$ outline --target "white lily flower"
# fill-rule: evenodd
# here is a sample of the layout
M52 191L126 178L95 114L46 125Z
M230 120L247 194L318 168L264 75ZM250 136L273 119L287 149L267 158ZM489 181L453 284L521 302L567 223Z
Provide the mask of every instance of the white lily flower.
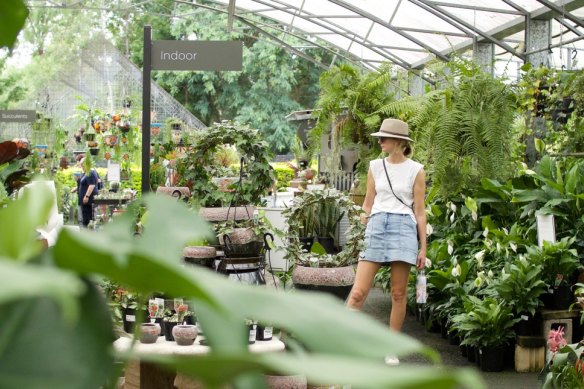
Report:
M455 268L454 266L451 272L451 275L454 277L458 277L460 274L459 269L458 271L459 267L460 266L456 266Z
M497 252L501 252L502 247L501 246L499 242L497 242L496 246Z
M506 235L510 235L509 234L508 230L504 227L502 229Z
M450 203L450 210L451 208L452 212L456 212L457 211L457 207L454 203Z
M482 284L482 278L478 277L474 280L474 283L475 287L479 288Z
M429 236L433 233L434 229L433 231L433 227L432 225L428 223L426 226L426 235Z
M485 229L482 234L485 238L488 236L489 231L488 227L486 228Z
M449 241L448 246L448 254L451 255L452 255L453 251L453 247L451 243Z
M489 270L489 272L487 274L489 278L493 278L494 276L494 274L492 270Z
M513 243L511 241L510 246L511 248L516 254L517 250L517 246Z
M477 259L477 261L482 261L485 255L485 250L481 250L474 254L475 259Z
M452 263L453 266L456 266L458 263L457 259L455 258L453 258Z
M455 215L453 212L450 217L450 222L453 223L455 219Z
M524 172L526 173L524 174L530 175L534 175L536 174L535 171L534 171L530 169L526 169Z
M473 221L477 221L478 219L478 215L477 213L473 211L471 215L473 220Z

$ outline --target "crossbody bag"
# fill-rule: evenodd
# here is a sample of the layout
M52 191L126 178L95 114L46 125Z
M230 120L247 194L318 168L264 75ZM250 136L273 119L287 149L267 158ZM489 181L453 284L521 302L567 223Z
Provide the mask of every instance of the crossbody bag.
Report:
M411 206L406 204L401 198L396 195L393 189L390 178L389 177L388 172L386 167L385 158L383 158L383 165L385 173L390 189L392 192L395 198L399 201L404 205L409 208L413 210L413 205ZM419 233L417 228L416 226L417 238L419 242Z

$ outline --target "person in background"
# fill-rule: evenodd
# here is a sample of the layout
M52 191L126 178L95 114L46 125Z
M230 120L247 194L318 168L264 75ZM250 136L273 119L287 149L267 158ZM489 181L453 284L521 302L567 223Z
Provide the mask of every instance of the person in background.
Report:
M369 167L366 194L363 206L362 222L367 224L365 235L365 250L360 254L354 285L347 301L348 308L359 310L365 301L372 285L376 274L381 266L390 266L391 276L391 309L389 325L392 330L400 331L405 319L408 281L411 266L415 266L420 270L424 269L426 258L426 218L424 201L425 191L425 176L423 165L408 158L412 151L410 144L409 129L407 123L396 119L384 119L379 131L370 135L377 138L383 152L388 154L387 158L372 160ZM387 356L384 361L389 365L400 364L396 356Z
M81 225L87 227L90 221L93 220L93 207L94 197L97 192L97 186L98 182L97 173L92 169L87 169L85 165L85 156L79 155L77 158L77 167L81 168L82 172L77 181L77 188L72 189L72 192L78 191L78 198L79 212L81 216Z

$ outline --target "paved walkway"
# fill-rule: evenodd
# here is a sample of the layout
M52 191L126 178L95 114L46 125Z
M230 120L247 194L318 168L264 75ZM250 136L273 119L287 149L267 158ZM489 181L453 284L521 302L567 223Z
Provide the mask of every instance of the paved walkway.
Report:
M462 357L458 346L449 345L448 340L442 338L440 333L429 333L412 315L407 315L405 325L404 323L403 332L421 341L439 352L441 356L443 363L448 366L454 366L475 367L473 363L468 362L466 358ZM487 384L488 388L497 389L526 389L539 388L540 384L537 379L538 373L518 373L513 370L507 370L502 372L492 373L480 372ZM363 312L369 314L382 322L387 323L389 318L390 300L389 295L384 294L382 290L375 288L371 292L363 308ZM402 363L425 364L429 364L422 357L415 355L400 359Z

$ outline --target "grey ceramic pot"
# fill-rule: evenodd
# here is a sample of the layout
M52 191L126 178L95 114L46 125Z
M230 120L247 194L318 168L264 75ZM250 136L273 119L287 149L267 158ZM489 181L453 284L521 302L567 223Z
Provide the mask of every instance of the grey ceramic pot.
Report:
M194 325L176 325L172 330L172 334L177 344L184 346L192 345L197 337L198 333L197 327Z

